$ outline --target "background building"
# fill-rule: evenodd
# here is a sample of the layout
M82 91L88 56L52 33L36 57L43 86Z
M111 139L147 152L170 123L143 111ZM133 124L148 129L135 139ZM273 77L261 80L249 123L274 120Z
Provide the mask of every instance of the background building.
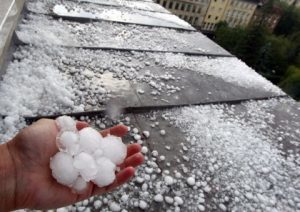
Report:
M202 30L207 31L214 31L215 29L216 24L222 20L223 20L223 15L226 10L226 6L227 6L229 0L211 0L202 26Z
M156 0L157 4L158 3L170 11L174 14L178 16L182 19L188 22L195 27L199 29L201 28L210 0Z
M250 22L259 2L256 0L229 0L224 14L222 20L227 22L230 27L243 26L247 26Z
M233 27L240 26L247 26L250 22L256 8L258 4L257 0L193 0L157 0L156 2L160 4L167 9L181 18L185 20L197 28L207 32L211 32L215 30L216 24L222 21L228 22L229 26Z
M273 6L273 7L270 12L266 13L263 13L262 8L260 7L257 8L254 13L252 18L251 23L255 25L264 24L265 27L271 32L274 30L278 23L282 15L283 11L277 6Z

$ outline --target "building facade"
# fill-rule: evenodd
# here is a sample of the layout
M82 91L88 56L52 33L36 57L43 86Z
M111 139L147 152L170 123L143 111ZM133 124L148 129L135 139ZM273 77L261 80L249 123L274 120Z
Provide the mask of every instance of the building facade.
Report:
M251 21L251 24L257 25L262 24L271 32L274 30L278 23L282 15L282 10L277 6L273 6L272 11L267 14L264 14L262 11L261 7L258 7L255 11L255 12Z
M258 1L244 0L229 0L225 11L223 17L223 21L226 21L230 27L235 27L239 26L246 27L251 22L251 18L252 18L254 14L258 4Z
M253 15L258 4L258 0L157 0L156 2L160 4L174 14L185 20L198 29L200 29L207 32L211 32L215 30L217 24L221 21L226 21L230 27L243 26L247 26L250 22Z
M167 9L171 12L179 17L184 20L188 22L196 28L200 30L209 4L209 0L156 0L157 4L158 3Z
M229 0L211 0L207 11L205 17L203 24L201 29L204 31L214 31L217 23L218 23L223 20L223 17L227 7Z
M226 21L230 27L242 26L246 26L249 24L254 13L258 3L257 1L247 0L211 0L208 10L203 23L202 29L205 31L214 31L218 22L222 21Z

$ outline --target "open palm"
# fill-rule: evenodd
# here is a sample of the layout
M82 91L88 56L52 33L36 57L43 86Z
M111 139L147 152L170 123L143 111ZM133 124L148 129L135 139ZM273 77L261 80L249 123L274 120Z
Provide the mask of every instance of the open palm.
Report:
M47 119L42 119L29 127L21 131L13 140L14 141L8 143L8 148L13 158L16 172L16 181L15 204L15 208L24 208L45 209L56 208L72 204L94 195L98 195L110 191L128 181L134 174L134 168L142 163L144 159L140 151L141 147L137 144L128 145L127 152L127 157L121 166L121 170L116 176L115 182L107 187L99 188L92 183L89 183L88 189L82 194L77 194L71 191L71 189L59 184L52 176L49 166L50 158L54 156L58 151L56 144L56 139L58 132L55 121ZM121 137L127 133L127 127L120 125L100 132L104 136L109 134ZM77 126L78 130L88 126L88 124L84 122L77 122Z

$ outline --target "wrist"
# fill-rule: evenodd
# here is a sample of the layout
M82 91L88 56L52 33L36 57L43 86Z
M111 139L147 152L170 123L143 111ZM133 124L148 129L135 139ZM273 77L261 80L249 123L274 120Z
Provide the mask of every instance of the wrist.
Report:
M8 143L0 145L0 211L8 211L13 210L15 209L15 205L16 183L16 169L14 161L10 152Z

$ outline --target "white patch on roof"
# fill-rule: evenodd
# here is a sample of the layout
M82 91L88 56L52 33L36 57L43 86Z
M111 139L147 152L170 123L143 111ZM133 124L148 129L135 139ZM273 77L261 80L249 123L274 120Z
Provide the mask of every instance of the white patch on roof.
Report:
M117 23L102 22L82 23L55 20L48 16L28 14L27 19L24 19L17 29L17 34L23 42L31 43L37 45L41 43L60 45L73 46L100 47L122 48L131 49L140 49L166 51L190 51L202 53L224 54L228 55L229 53L199 32L181 32L173 29L159 28L151 28L143 26L133 25L125 25Z
M41 106L46 114L52 113L57 111L57 108L67 108L72 111L75 108L73 99L75 98L72 87L72 82L62 75L59 70L50 64L44 64L40 61L32 62L38 58L27 58L20 63L16 61L10 64L3 78L3 81L0 85L0 92L1 96L0 101L0 114L5 115L26 115L30 116L39 112Z
M242 87L251 88L255 88L273 92L279 95L283 95L284 93L281 89L274 85L269 81L257 73L243 62L236 58L213 58L203 57L187 56L180 54L167 53L163 55L159 54L147 53L154 57L157 63L169 68L186 69L197 72L201 74L205 74L217 77L223 79L224 81L236 84Z
M244 103L241 107L246 107L241 114L235 106L223 105L215 105L188 107L180 109L175 109L163 114L186 134L186 141L189 148L188 154L197 166L193 172L200 171L202 176L198 176L198 180L205 182L212 188L206 191L210 193L213 190L212 204L217 204L222 210L226 210L225 204L229 210L242 211L244 210L249 211L260 210L265 211L270 209L281 211L294 211L296 205L300 203L299 197L300 193L299 181L300 177L299 160L299 154L290 154L285 158L276 141L273 140L279 132L274 130L270 124L275 121L275 116L269 111L277 105L279 100L269 100ZM281 100L282 104L287 100ZM298 140L300 136L300 132L298 132Z
M39 1L32 1L27 3L27 8L31 11L37 13L41 13L46 14L52 12L57 15L84 18L89 18L94 19L111 21L127 23L133 23L154 26L172 27L192 30L194 29L190 24L179 18L175 15L167 13L160 13L148 11L135 10L133 9L122 7L118 8L109 6L86 3L77 4L76 2L68 1L59 2L58 0L56 5L55 1L50 2L46 1L42 3Z
M152 2L152 1L145 2L141 1L131 0L130 1L126 0L76 0L79 2L87 2L99 4L110 5L122 7L126 7L134 9L144 10L156 12L170 13L169 11L160 5Z

